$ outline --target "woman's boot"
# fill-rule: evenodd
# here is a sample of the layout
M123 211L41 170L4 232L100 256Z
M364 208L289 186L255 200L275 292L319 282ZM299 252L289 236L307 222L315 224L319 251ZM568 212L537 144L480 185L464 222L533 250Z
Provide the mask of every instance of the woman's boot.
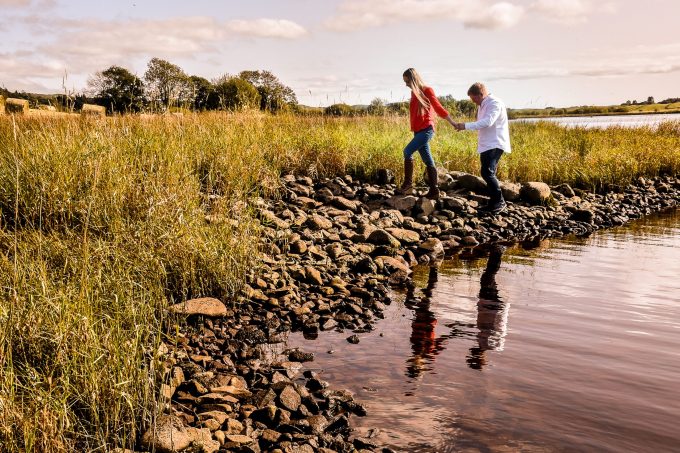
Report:
M429 187L429 192L425 195L428 199L435 200L439 199L440 191L437 184L438 182L438 175L437 168L428 166L427 168L427 172Z
M404 195L412 193L413 189L414 160L406 159L404 161L404 180L402 185L398 191L398 193Z

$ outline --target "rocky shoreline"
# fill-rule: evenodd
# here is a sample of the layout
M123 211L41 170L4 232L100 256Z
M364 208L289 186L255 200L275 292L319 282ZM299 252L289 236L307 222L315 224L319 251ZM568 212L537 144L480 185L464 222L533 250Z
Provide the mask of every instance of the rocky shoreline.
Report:
M348 417L365 415L368 410L347 391L334 389L315 372L304 369L303 363L315 360L312 354L295 349L272 354L270 345L284 342L287 331L301 331L311 338L326 330L343 330L349 343L360 342L360 333L372 330L389 301L389 287L408 285L412 265L433 263L468 248L486 244L515 242L570 234L583 235L680 205L680 179L673 177L641 178L626 187L609 187L605 194L587 193L564 184L552 187L536 182L522 184L502 183L508 209L499 215L483 214L477 209L486 202L484 181L477 176L439 170L440 199L435 201L415 195L396 195L391 172L382 169L375 183L359 182L348 176L318 181L289 175L282 178L281 200L257 200L256 207L262 227L260 267L251 271L241 295L227 304L213 298L195 299L169 308L189 320L174 344L164 344L161 353L166 379L161 391L163 413L141 439L141 446L149 451L235 452L319 452L390 451L368 438L353 435Z

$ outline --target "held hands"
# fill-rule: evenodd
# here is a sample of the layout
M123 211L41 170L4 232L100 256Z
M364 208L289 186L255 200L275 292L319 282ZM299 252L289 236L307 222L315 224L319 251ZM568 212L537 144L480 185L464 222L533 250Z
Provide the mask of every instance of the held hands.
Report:
M465 130L465 123L455 122L451 124L457 131L461 131Z

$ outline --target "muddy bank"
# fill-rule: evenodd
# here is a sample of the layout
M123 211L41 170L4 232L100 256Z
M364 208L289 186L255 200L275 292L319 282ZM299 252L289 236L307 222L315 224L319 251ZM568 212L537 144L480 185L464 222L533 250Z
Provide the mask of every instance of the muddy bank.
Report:
M381 184L362 183L347 176L323 181L289 175L282 179L281 200L257 200L256 208L263 226L261 266L247 275L247 285L237 300L223 302L205 298L172 308L190 317L176 344L165 345L166 383L161 391L166 402L163 415L141 441L147 450L166 451L319 452L381 451L381 447L368 438L354 436L349 427L349 417L366 415L367 408L345 391L337 389L302 364L315 360L312 354L297 350L274 354L268 345L279 343L285 330L301 330L309 337L326 330L342 330L350 343L359 342L358 333L372 330L389 301L388 286L409 284L410 265L434 262L467 248L485 244L521 241L572 234L583 235L680 204L680 179L669 177L639 180L627 187L611 187L607 194L584 193L565 185L549 187L542 183L504 184L504 195L509 202L507 211L497 215L482 214L478 208L485 203L483 180L472 175L441 172L439 182L444 191L436 202L417 196L396 196L389 172L380 172Z

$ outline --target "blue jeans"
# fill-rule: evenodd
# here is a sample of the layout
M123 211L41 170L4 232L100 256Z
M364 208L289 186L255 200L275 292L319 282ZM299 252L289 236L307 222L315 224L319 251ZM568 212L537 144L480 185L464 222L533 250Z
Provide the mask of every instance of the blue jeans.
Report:
M487 184L490 198L490 206L504 201L500 184L496 176L497 167L500 159L503 154L503 149L496 148L480 153L481 169L481 176Z
M412 155L417 151L418 151L425 165L429 167L434 167L435 163L430 150L429 142L434 135L434 130L432 126L428 127L428 128L415 132L413 138L405 148L403 153L405 160L412 160Z

